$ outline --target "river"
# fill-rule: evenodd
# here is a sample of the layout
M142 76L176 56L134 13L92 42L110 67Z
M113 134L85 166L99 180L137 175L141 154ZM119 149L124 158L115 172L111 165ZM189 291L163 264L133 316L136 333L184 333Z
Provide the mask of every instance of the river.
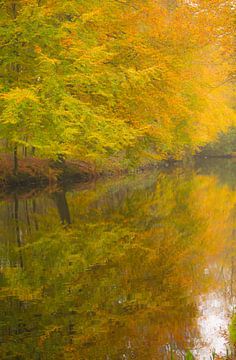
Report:
M0 359L31 360L57 360L61 359L96 360L136 359L140 360L191 359L190 352L198 360L210 359L214 352L220 356L225 356L229 350L229 325L236 301L236 161L226 160L203 160L194 167L169 169L165 171L154 171L65 187L1 193L0 212Z

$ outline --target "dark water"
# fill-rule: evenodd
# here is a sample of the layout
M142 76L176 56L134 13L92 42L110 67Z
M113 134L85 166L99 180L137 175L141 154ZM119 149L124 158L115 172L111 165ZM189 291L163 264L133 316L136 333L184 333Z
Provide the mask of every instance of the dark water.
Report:
M207 161L197 164L195 169L177 169L163 173L154 172L80 185L71 190L53 189L41 192L2 194L0 208L0 359L34 360L75 359L83 360L154 359L185 359L189 350L199 359L209 359L214 349L218 354L225 355L228 347L228 324L234 309L236 285L236 164L228 160L211 162Z

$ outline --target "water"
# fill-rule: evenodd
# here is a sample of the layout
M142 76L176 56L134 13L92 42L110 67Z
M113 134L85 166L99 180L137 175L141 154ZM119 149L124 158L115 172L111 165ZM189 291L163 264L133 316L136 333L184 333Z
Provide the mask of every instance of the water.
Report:
M185 359L189 350L198 359L209 359L214 351L220 356L225 356L229 345L228 325L236 303L236 165L233 161L224 160L211 163L207 161L197 164L195 169L177 169L162 173L156 171L138 175L98 181L90 184L82 184L70 189L53 188L43 191L9 194L1 194L0 214L0 359L34 360L75 359L85 360L148 359Z

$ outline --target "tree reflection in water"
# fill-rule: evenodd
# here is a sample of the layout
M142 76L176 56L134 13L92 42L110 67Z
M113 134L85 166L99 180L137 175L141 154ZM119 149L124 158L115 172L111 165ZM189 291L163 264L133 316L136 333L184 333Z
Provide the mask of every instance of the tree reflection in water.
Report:
M181 360L189 349L200 357L206 347L210 351L214 343L204 344L207 340L202 329L202 301L214 293L220 294L226 308L226 317L234 299L234 236L236 192L230 186L218 182L215 175L197 175L195 171L176 170L169 174L155 173L99 182L87 186L82 189L62 190L32 198L15 195L13 201L7 199L1 203L0 212L1 297L0 302L1 319L0 328L1 354L4 359L170 359L171 354Z

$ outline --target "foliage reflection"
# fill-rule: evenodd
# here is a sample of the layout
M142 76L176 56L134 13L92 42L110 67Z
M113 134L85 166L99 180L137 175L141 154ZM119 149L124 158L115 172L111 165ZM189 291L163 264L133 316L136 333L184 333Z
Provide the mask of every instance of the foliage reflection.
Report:
M33 198L26 198L15 195L14 199L2 202L0 207L1 221L0 249L1 267L0 331L1 353L4 359L156 359L183 358L189 350L201 345L201 336L198 325L199 309L199 298L219 287L218 267L223 254L232 249L236 193L226 185L220 185L215 177L177 170L170 174L150 174L93 184L82 189L66 192L62 190ZM230 267L231 257L223 266Z

